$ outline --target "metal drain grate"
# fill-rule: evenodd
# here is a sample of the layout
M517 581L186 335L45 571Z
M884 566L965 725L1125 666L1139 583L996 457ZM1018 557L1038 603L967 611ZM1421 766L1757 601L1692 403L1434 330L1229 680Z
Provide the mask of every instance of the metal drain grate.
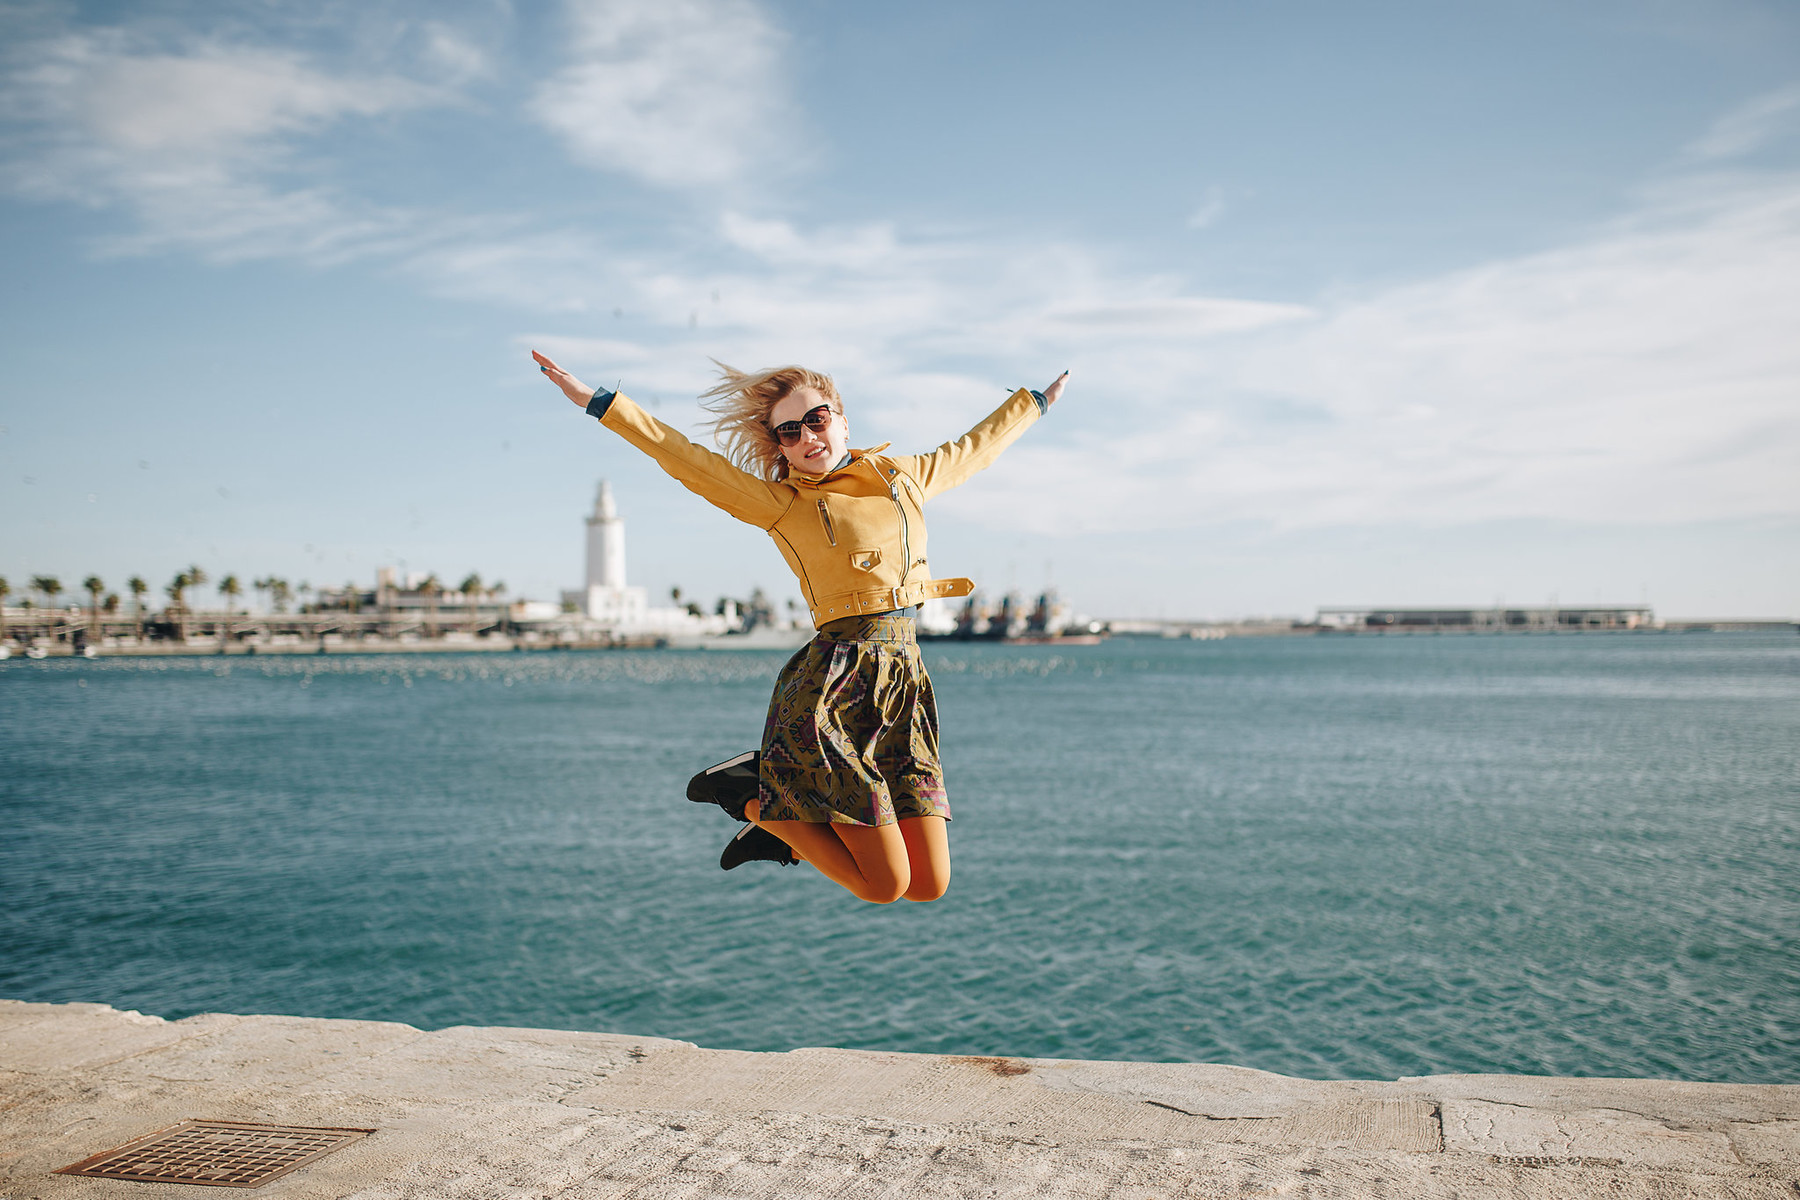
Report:
M1487 1160L1495 1165L1535 1169L1572 1167L1583 1168L1616 1168L1623 1165L1622 1159L1610 1157L1580 1156L1500 1155L1490 1155Z
M54 1173L133 1181L255 1188L376 1131L370 1129L296 1127L224 1121L186 1121L62 1168Z

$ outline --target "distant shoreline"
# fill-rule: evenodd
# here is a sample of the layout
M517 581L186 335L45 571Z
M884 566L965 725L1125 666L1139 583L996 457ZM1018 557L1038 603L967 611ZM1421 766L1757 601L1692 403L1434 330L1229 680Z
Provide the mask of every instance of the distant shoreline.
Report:
M661 637L647 635L578 642L531 641L498 637L457 640L313 640L277 644L156 641L138 645L77 647L67 642L35 647L40 653L0 645L0 659L90 658L231 658L381 655L429 655L586 652L628 650L785 649L776 645L734 645L732 636L710 639L707 645L671 644ZM1297 622L1240 622L1122 621L1109 624L1107 638L1162 641L1286 637L1488 637L1515 638L1686 635L1701 633L1736 634L1800 634L1800 620L1687 620L1665 622L1654 628L1497 630L1444 627L1337 628ZM1043 637L1026 639L932 638L930 645L1026 645L1036 648L1095 644L1095 637Z

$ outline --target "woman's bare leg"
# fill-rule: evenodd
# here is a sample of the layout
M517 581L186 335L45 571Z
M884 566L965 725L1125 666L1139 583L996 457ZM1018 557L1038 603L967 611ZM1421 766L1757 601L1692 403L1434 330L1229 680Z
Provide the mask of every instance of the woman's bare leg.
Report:
M911 882L905 893L905 898L916 902L928 902L942 897L948 889L951 873L946 819L936 815L902 818L898 825L906 847L910 870Z
M759 821L759 803L753 799L746 807L745 816L789 845L796 855L860 899L879 904L891 903L908 894L912 884L908 843L897 824L875 827L795 821Z

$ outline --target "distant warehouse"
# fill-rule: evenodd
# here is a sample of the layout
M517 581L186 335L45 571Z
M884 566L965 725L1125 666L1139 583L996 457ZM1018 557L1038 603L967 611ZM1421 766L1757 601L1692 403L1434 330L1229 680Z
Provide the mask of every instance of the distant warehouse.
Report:
M1573 632L1658 629L1651 606L1573 608L1555 607L1529 608L1320 608L1315 622L1320 629L1350 632L1401 632L1448 631L1471 632Z

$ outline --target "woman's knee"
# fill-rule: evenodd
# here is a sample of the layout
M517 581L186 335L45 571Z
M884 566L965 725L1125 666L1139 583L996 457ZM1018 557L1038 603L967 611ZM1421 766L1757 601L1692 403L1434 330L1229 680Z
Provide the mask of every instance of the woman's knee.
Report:
M934 901L946 894L948 887L948 878L940 880L936 879L915 879L911 886L905 891L905 898L910 901L922 903Z
M920 903L934 901L946 894L950 881L950 871L948 862L927 861L914 863L910 883L905 893L905 899Z
M893 869L895 864L884 862L863 862L859 880L850 889L858 898L874 904L891 904L907 896L912 888L913 882L910 872L905 869L905 863L902 859L897 870Z
M894 903L903 898L910 898L909 885L904 881L893 881L877 882L863 881L859 887L851 889L858 898L870 903L884 905Z

